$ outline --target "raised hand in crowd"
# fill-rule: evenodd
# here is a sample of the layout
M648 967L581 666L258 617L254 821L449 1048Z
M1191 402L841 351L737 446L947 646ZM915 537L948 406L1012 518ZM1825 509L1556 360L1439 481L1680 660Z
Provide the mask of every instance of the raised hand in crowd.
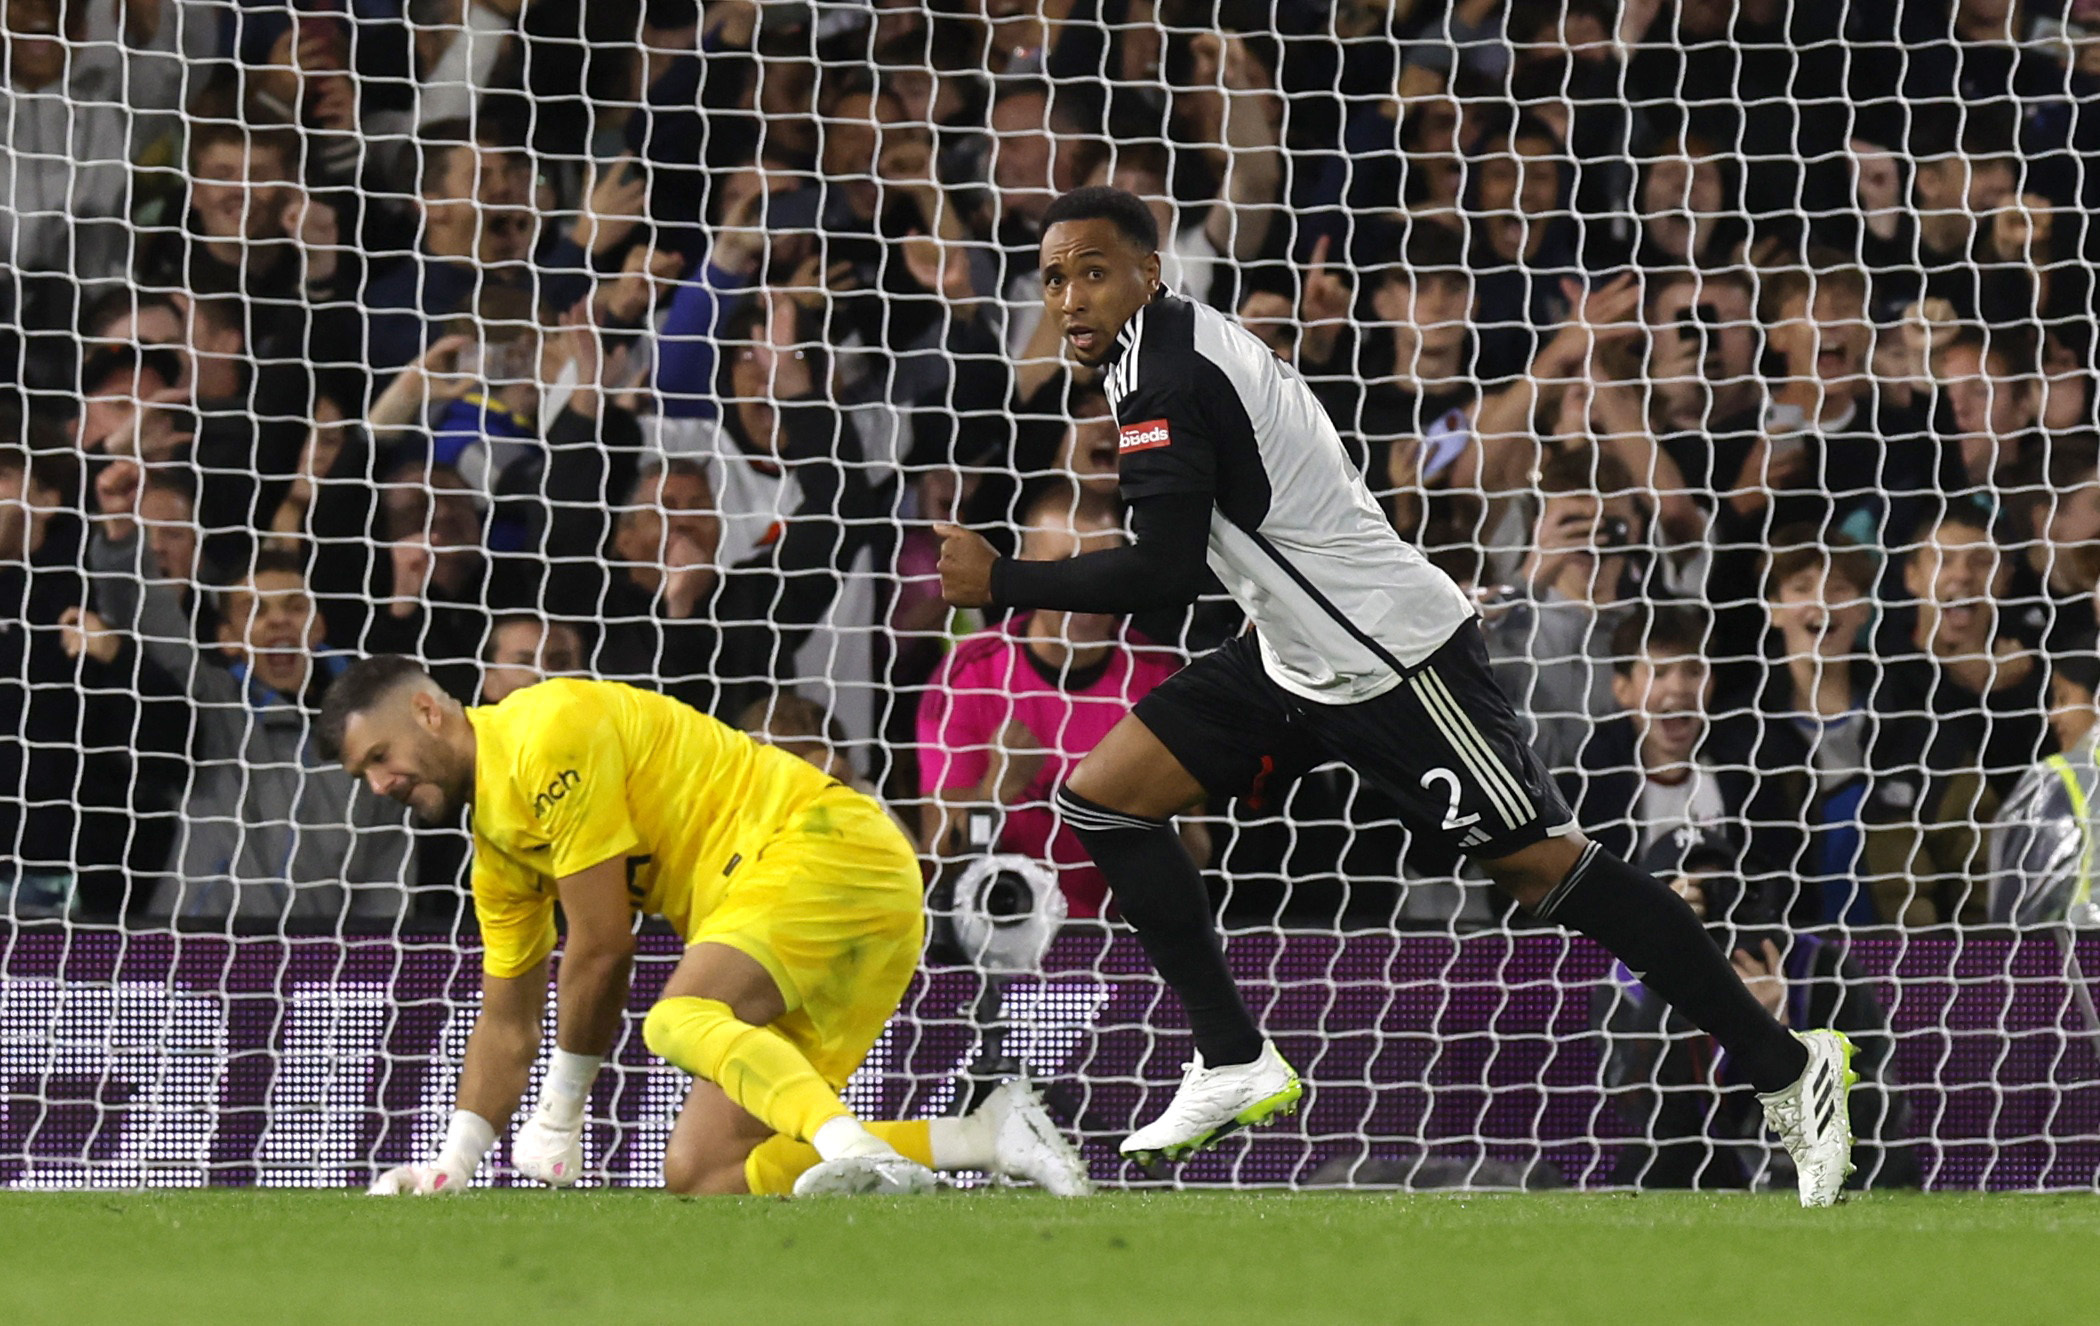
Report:
M606 256L628 240L649 217L649 175L639 159L625 154L612 163L594 167L585 204L571 231L571 238L581 248L595 256Z
M404 619L414 616L421 608L421 602L428 588L434 564L434 558L427 532L409 531L390 545L391 573L391 589L387 607L391 616Z
M1323 234L1315 243L1301 293L1297 312L1300 334L1298 362L1301 368L1314 365L1323 366L1331 364L1353 307L1353 290L1340 274L1329 266L1332 238Z
M594 310L600 324L614 328L642 326L652 319L657 309L667 304L685 267L684 259L676 250L637 246L628 252L618 276L599 285L593 295Z
M1768 938L1761 941L1758 954L1739 947L1731 956L1731 964L1747 990L1783 1026L1788 1020L1788 991L1782 955L1773 940Z
M719 578L715 549L703 546L701 542L682 530L672 530L667 537L664 552L665 575L663 585L665 615L674 620L689 620L710 596Z
M851 260L840 260L826 265L823 253L814 251L805 256L790 275L783 289L804 313L814 316L824 314L833 296L849 293L859 288L860 283Z
M68 659L79 659L84 656L95 662L107 665L115 662L121 647L123 636L92 610L76 606L67 608L59 617L61 647Z
M725 273L747 278L757 274L765 257L768 243L767 232L756 223L766 193L762 186L738 198L726 209L720 225L714 228L710 262Z
M325 291L335 280L341 268L343 238L339 214L334 205L302 188L288 188L280 222L283 233L296 242L296 250L304 267L303 286L310 295Z
M126 543L137 531L137 508L143 476L140 465L133 460L119 458L104 464L94 477L95 509L92 518L105 537L113 543Z
M366 422L376 432L420 425L432 408L459 399L475 384L471 376L461 370L461 354L476 343L474 337L459 333L443 336L399 372L369 410Z
M926 290L940 295L957 312L963 314L974 312L978 301L972 281L967 251L959 244L948 242L915 230L903 240L900 246L907 271Z

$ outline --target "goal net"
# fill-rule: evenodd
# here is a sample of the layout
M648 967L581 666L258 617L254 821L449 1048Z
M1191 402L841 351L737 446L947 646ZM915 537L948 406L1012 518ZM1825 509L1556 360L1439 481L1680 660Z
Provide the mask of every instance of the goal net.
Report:
M2100 1184L2094 593L2100 574L2093 203L2100 4L1465 0L763 0L9 0L0 195L0 1184L354 1186L439 1140L481 988L463 831L419 828L317 755L310 722L331 679L360 654L409 653L469 704L565 674L658 688L877 795L923 849L936 925L924 969L847 1093L869 1118L964 1111L1004 1075L1035 1078L1104 1183L1435 1187L1786 1186L1791 1176L1726 1058L1597 947L1514 910L1471 864L1410 833L1394 791L1333 765L1184 815L1251 1008L1308 1083L1303 1114L1165 1173L1125 1167L1114 1143L1162 1107L1191 1051L1186 1026L1050 797L1131 702L1244 627L1225 594L1133 618L950 610L940 599L934 522L960 521L1023 557L1062 557L1126 538L1110 406L1044 315L1035 250L1051 199L1095 182L1140 194L1160 224L1162 285L1233 314L1319 398L1379 510L1477 600L1491 659L1586 832L1683 892L1752 992L1793 1028L1840 1027L1860 1045L1860 1183L2081 1190ZM642 1047L639 1017L679 957L678 937L642 919L632 1013L590 1106L591 1182L652 1185L687 1081Z

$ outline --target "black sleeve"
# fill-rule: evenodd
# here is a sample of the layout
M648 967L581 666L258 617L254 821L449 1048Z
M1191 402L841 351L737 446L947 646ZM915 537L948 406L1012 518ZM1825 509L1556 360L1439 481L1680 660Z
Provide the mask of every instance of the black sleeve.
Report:
M1024 561L1002 557L991 569L991 591L995 605L1004 607L1126 614L1151 608L1183 606L1199 596L1207 575L1206 555L1212 503L1208 494L1169 490L1133 501L1132 521L1136 542L1059 561Z
M1216 493L1219 440L1197 393L1195 363L1185 372L1163 363L1147 367L1147 378L1121 397L1117 405L1120 489L1125 499L1134 503L1152 496L1172 493L1201 495L1208 501Z

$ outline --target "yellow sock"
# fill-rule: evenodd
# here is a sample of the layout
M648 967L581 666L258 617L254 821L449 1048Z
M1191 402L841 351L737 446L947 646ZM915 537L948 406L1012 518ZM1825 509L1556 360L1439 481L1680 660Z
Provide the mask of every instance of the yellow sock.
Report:
M786 1195L792 1192L794 1182L804 1172L818 1163L820 1158L814 1147L790 1137L778 1134L757 1146L747 1158L745 1169L747 1186L753 1194ZM930 1122L925 1120L911 1121L878 1121L865 1124L868 1131L908 1158L930 1167L934 1164Z
M648 1049L687 1072L716 1084L743 1109L786 1137L806 1141L824 1122L851 1114L836 1093L794 1045L776 1031L739 1021L726 1004L710 999L679 997L658 1002L643 1023Z

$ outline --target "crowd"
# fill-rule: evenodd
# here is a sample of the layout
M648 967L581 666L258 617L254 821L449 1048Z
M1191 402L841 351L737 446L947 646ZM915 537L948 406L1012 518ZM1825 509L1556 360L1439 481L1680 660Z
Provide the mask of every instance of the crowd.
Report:
M347 658L416 653L461 700L491 702L545 674L590 673L659 688L878 787L933 855L954 852L960 807L1001 806L1000 841L1060 866L1074 915L1100 914L1105 890L1047 809L1056 781L1132 699L1241 626L1223 597L1136 622L1058 613L984 621L940 603L930 522L958 517L1039 558L1123 538L1108 406L1041 317L1034 255L1044 208L1063 189L1102 181L1145 195L1161 220L1165 285L1231 311L1316 388L1389 517L1477 598L1499 670L1592 834L1635 859L1687 833L1721 845L1733 908L1765 925L1934 924L2057 919L2089 898L2100 445L2095 436L2095 287L2100 0L1866 0L1827 6L1709 0L867 0L817 5L706 0L8 0L0 196L0 853L12 914L216 925L450 923L460 836L419 833L312 751L310 715ZM1321 921L1490 915L1403 834L1380 795L1330 771L1190 826L1240 919Z

